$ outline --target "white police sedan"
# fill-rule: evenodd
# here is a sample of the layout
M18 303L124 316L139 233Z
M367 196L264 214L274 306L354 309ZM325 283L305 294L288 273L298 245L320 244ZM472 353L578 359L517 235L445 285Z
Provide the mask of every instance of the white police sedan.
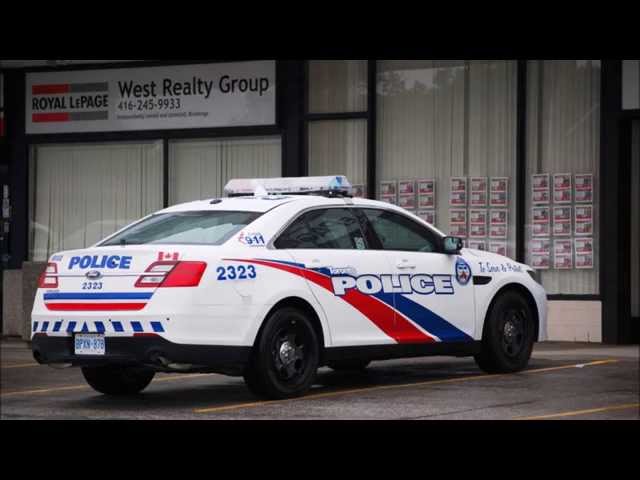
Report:
M327 365L335 370L363 370L371 360L430 355L474 356L479 366L487 372L515 372L526 367L535 341L546 338L546 294L530 267L493 253L462 248L461 239L447 236L409 212L391 204L351 197L347 178L337 177L231 180L225 188L228 197L186 203L161 210L121 230L90 248L55 253L41 277L32 314L32 348L35 359L42 364L80 366L89 385L105 394L133 394L145 389L157 371L212 372L243 376L250 390L261 397L280 398L302 395L312 384L319 366Z

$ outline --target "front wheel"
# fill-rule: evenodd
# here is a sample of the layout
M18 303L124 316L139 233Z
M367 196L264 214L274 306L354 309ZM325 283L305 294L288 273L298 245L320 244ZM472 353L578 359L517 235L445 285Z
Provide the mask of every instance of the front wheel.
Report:
M98 367L82 367L82 372L85 379L90 386L95 390L101 393L109 395L130 395L138 393L148 386L155 374L154 370L142 367L112 366L100 366Z
M262 332L252 351L250 361L244 373L245 382L250 390L257 396L273 399L291 398L302 395L310 388L315 378L319 362L319 340L309 316L304 312L295 308L287 307L276 311L267 319Z
M533 348L535 331L534 316L530 306L522 295L514 291L509 291L500 295L495 301L485 322L483 333L481 352L474 357L479 367L487 373L509 373L523 370L527 365Z

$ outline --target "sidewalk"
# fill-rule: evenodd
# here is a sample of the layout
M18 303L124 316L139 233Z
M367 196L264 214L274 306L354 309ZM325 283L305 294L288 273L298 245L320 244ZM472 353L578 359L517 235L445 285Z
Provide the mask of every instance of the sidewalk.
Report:
M533 356L551 356L574 355L578 353L582 355L587 355L640 359L640 345L608 345L597 343L575 342L566 342L548 341L535 344Z

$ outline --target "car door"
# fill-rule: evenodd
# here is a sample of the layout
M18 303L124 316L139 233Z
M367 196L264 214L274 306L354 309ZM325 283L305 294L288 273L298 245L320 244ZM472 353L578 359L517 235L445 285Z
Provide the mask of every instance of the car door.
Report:
M351 346L395 343L393 299L389 295L386 302L381 294L377 278L390 269L387 257L379 251L369 250L367 238L360 225L360 219L353 214L351 208L337 206L318 208L306 211L291 223L274 242L274 248L286 250L296 262L296 268L305 275L310 289L324 310L331 333L332 346Z
M378 247L384 251L390 264L394 282L394 305L396 312L395 333L405 342L456 342L473 340L475 325L475 301L470 268L461 255L441 254L441 238L434 232L406 215L386 209L364 208L359 211L365 216L378 240Z

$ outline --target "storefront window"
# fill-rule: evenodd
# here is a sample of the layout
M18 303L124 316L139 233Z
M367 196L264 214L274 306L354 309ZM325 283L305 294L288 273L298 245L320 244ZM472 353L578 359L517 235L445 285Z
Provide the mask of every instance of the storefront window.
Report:
M599 294L599 208L600 94L600 61L563 61L532 61L528 63L527 94L527 214L526 219L527 263L542 271L543 284L549 294ZM608 212L615 215L619 212Z
M516 91L517 69L514 61L462 61L391 60L377 62L377 193L379 199L399 204L417 214L444 231L464 238L466 246L498 252L513 257L515 253Z
M32 147L30 167L31 176L30 201L31 216L30 258L35 261L46 261L50 255L56 251L87 247L97 242L108 235L147 214L162 208L162 142L146 142L142 143L124 143L60 145L41 145Z
M313 113L329 113L367 111L367 60L313 60L308 62L309 93L308 112Z
M238 138L191 140L181 140L171 141L169 145L169 205L196 200L222 196L224 187L228 180L234 178L264 178L281 176L282 162L280 137L245 137Z
M355 120L335 120L310 122L308 126L309 144L309 175L331 175L340 174L345 175L353 185L365 189L366 181L367 135L367 121L360 119Z
M355 188L355 196L368 196L366 185L367 181L367 119L362 117L367 113L367 60L314 60L308 62L308 98L309 98L307 123L308 139L308 170L310 175L345 175ZM321 118L313 117L313 114L323 114Z

